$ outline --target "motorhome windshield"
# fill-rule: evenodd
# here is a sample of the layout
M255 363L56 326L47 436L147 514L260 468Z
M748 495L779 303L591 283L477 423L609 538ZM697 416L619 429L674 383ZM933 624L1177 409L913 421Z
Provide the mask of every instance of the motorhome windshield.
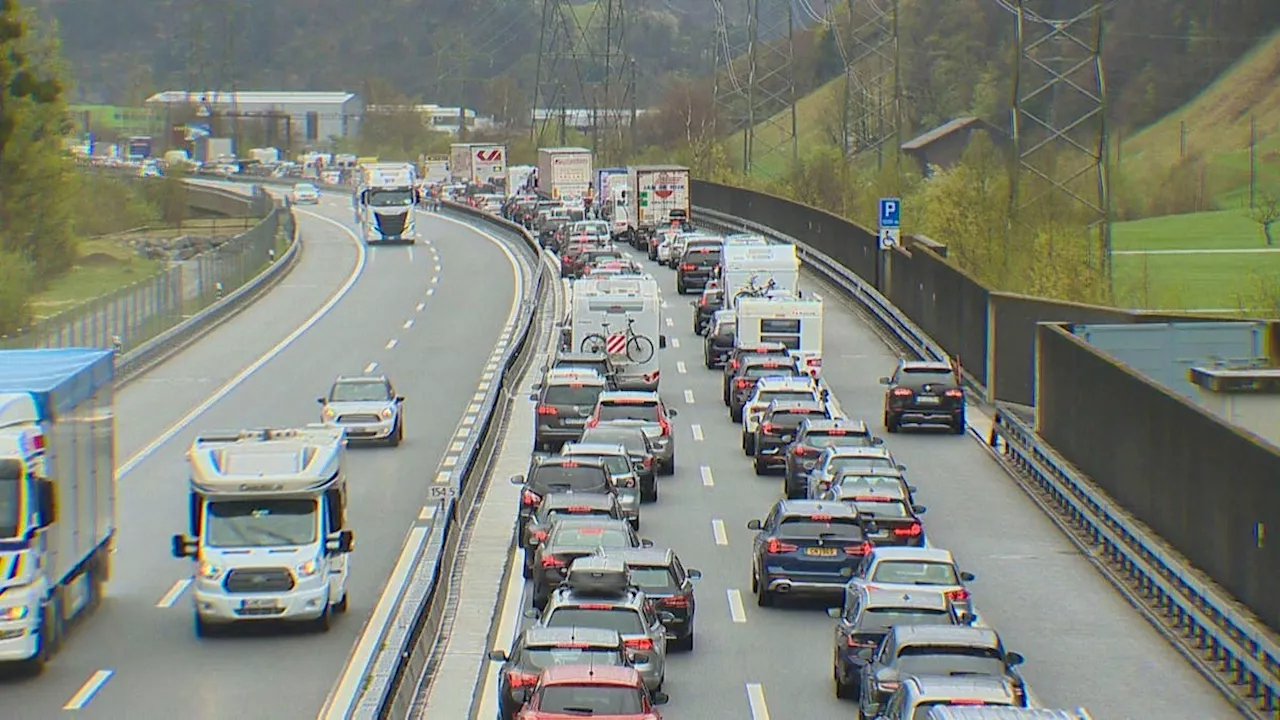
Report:
M369 205L377 207L408 207L413 205L413 199L412 192L408 190L372 190L369 194Z
M208 503L205 539L206 546L217 548L298 546L313 544L317 540L319 520L317 501L306 499L279 500L263 499L259 500L216 501Z
M21 490L23 479L23 466L16 458L0 459L0 538L12 538L17 537L21 524Z

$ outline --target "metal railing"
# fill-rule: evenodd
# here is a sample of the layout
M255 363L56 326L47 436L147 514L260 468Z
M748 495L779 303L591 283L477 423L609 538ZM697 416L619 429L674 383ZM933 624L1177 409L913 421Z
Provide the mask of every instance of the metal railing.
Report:
M1184 559L1118 507L1036 435L1031 426L1010 409L997 406L993 427L986 443L992 453L1033 498L1064 530L1070 539L1099 561L1095 564L1120 592L1245 716L1259 719L1280 720L1280 645L1270 631L1235 602L1228 594L1200 577ZM848 269L799 240L746 220L695 206L694 220L715 229L752 231L796 247L798 255L809 268L854 299L885 330L920 359L949 360L948 355L881 294Z

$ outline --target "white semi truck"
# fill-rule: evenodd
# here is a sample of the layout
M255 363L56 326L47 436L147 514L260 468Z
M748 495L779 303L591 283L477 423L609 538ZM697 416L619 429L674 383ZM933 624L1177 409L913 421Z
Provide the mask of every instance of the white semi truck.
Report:
M69 348L0 351L0 662L21 664L29 671L38 674L63 640L72 622L98 607L109 574L116 529L113 391L114 352L105 350Z
M690 171L687 167L671 165L628 166L626 201L629 208L629 223L628 232L637 237L651 238L658 227L667 226L673 219L687 219L691 217Z
M299 429L263 429L197 436L189 451L189 534L172 537L172 555L196 561L192 587L195 635L203 638L232 623L263 621L308 622L320 631L328 631L334 614L348 609L348 560L355 539L346 519L347 486L344 466L346 441L342 428L311 426Z
M453 181L485 185L505 185L507 164L506 160L507 150L505 145L489 143L455 143L451 145L450 160L450 170Z
M416 226L413 211L420 199L420 190L415 169L411 163L374 163L361 166L359 181L353 194L353 207L363 240L369 244L414 243L416 238Z
M585 198L593 186L594 181L592 152L586 148L570 147L559 147L555 148L539 148L538 154L537 191L547 197L553 199Z

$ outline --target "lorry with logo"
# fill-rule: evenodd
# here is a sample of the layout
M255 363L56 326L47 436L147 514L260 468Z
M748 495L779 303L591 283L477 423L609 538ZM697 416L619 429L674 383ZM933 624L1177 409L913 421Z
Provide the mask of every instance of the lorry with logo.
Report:
M421 198L414 166L409 163L373 163L360 166L358 182L353 195L353 207L363 240L369 244L404 243L413 244L417 235L413 209Z
M647 275L579 279L572 284L570 327L570 341L573 351L609 353L617 370L616 382L620 390L656 390L660 379L660 348L665 347L665 339L661 334L661 301L657 280Z
M657 228L668 225L675 218L687 219L691 217L690 174L689 168L675 165L628 166L627 186L625 199L630 210L628 232L646 240L652 237Z
M14 664L31 673L39 673L66 636L71 623L99 607L110 570L116 527L116 496L113 400L115 354L112 350L63 348L0 351L0 663Z
M442 155L423 155L420 159L420 181L425 184L436 185L447 183L451 179L450 172L450 157Z
M594 182L592 153L589 149L574 147L558 147L556 148L539 148L538 156L537 191L543 195L554 200L586 197Z
M172 536L171 553L178 558L191 558L196 562L191 589L196 637L206 637L231 624L268 621L305 622L321 632L329 631L333 615L348 610L348 555L353 548L354 536L347 523L346 437L343 428L314 425L299 429L261 429L196 436L187 454L189 469L189 533Z
M506 145L490 143L455 143L451 145L450 160L450 172L455 182L467 182L480 185L500 185L505 183L506 175Z

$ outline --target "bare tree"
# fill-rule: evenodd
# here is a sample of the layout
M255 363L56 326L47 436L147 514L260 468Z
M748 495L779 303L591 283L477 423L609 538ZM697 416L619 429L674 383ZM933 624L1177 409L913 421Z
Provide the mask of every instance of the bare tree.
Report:
M1275 224L1280 221L1280 197L1270 192L1263 192L1257 199L1256 205L1251 212L1252 219L1261 226L1268 247L1273 246L1275 242L1272 229Z

